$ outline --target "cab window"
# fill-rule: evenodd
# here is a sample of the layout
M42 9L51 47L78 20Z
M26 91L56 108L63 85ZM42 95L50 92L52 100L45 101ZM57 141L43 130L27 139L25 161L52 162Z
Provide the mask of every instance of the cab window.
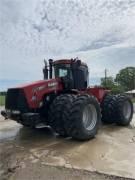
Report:
M59 69L59 77L64 77L68 75L68 70L66 69Z

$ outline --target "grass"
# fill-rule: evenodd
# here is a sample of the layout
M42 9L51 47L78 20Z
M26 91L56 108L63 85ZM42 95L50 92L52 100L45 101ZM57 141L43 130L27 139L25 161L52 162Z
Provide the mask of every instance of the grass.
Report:
M0 95L0 106L4 106L5 104L5 95Z
M5 95L0 95L0 106L4 106L5 104ZM133 97L132 102L135 103L135 98L134 99Z

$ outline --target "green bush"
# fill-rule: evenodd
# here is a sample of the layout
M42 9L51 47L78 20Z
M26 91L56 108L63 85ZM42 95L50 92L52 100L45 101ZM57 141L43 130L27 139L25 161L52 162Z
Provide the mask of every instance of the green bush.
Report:
M4 106L5 104L5 95L0 95L0 106Z

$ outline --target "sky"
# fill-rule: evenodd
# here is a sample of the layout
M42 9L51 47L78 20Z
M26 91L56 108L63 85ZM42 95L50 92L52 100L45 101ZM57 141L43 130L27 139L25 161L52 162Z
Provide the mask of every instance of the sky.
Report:
M4 88L7 88L6 81L32 81L44 78L42 77L43 59L54 58L52 59L65 58L72 58L77 57L86 62L89 66L91 82L96 84L100 77L104 76L104 71L106 67L108 71L108 75L114 75L122 68L129 66L135 66L135 0L83 0L26 0L0 0L0 87L4 81Z

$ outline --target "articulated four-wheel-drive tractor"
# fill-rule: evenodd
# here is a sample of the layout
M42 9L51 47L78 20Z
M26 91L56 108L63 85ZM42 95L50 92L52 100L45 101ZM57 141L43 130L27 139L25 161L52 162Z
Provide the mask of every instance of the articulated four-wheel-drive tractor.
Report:
M119 125L126 126L131 122L133 115L133 105L129 97L123 94L121 95L111 95L110 91L104 88L100 87L88 87L89 81L89 77L88 66L80 60L76 59L72 59L68 60L67 59L52 61L54 60L50 59L48 64L45 60L45 66L43 70L44 79L36 82L8 89L6 99L5 110L0 113L6 118L12 119L25 126L31 127L35 127L39 124L44 124L48 126L51 126L54 131L60 135L66 137L71 137L80 140L87 140L92 138L96 135L101 121L107 123L115 123Z

